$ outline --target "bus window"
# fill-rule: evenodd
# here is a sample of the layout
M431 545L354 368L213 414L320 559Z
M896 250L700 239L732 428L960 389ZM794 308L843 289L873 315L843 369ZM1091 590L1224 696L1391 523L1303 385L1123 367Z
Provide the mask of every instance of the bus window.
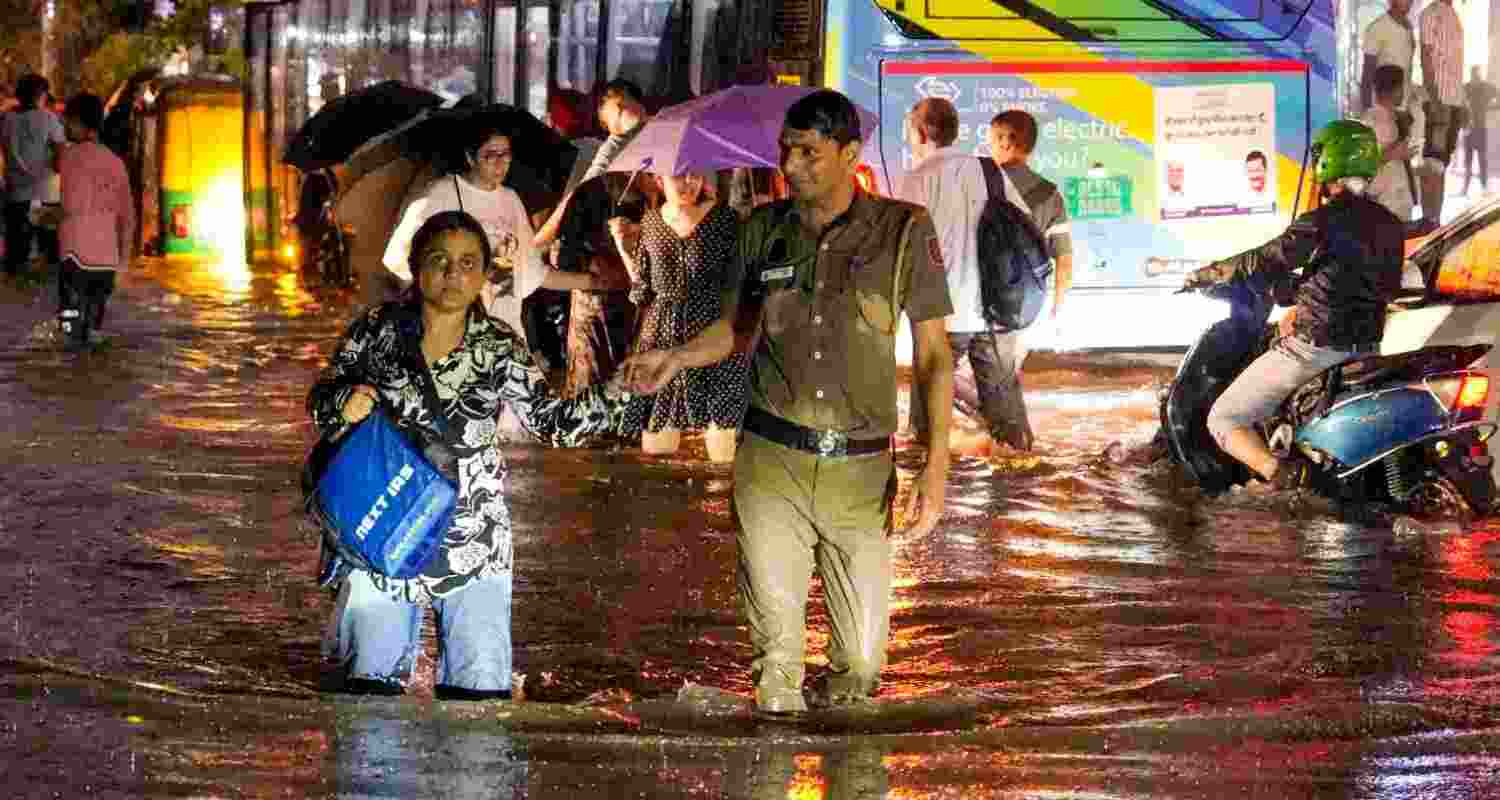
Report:
M557 54L556 82L559 86L576 90L586 94L592 92L597 75L599 32L599 3L595 0L561 0L557 3L558 19L556 48Z
M526 28L525 69L527 92L524 102L527 109L540 119L545 119L547 108L547 91L549 83L549 47L551 40L551 6L538 4L527 8Z
M516 66L517 9L513 4L495 6L494 15L493 72L492 76L494 97L495 101L514 104L517 83L516 74Z
M675 0L613 0L610 4L610 23L607 70L608 76L628 79L639 85L648 97L669 97L679 82L674 80L674 73L682 68L687 59L678 58L676 53L682 25Z
M482 37L469 35L469 32L483 30L483 21L477 4L470 5L458 0L439 0L429 3L422 36L424 58L422 66L417 83L449 100L456 100L478 90L478 76L472 68L483 63Z
M714 42L713 36L718 20L718 13L730 13L732 9L720 0L696 0L692 5L692 17L690 27L692 39L690 47L690 89L695 94L702 94L713 89L704 87L715 86L711 75L705 81L705 74L712 71L705 62L705 43Z

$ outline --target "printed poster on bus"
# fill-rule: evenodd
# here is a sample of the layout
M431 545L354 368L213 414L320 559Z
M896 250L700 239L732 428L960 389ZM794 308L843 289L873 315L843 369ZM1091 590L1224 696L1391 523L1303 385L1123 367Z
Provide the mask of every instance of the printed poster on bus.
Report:
M1275 150L1275 89L1269 82L1225 85L1161 87L1155 89L1156 161L1161 220L1170 220L1275 213L1277 209L1273 165Z
M879 152L869 156L893 187L914 162L899 123L917 101L939 97L954 103L960 121L955 149L975 157L989 157L988 127L997 113L1024 110L1037 122L1037 140L1027 165L1057 186L1069 218L1074 286L1108 288L1179 286L1185 274L1208 260L1225 257L1271 239L1287 225L1307 131L1307 72L1295 62L929 62L914 60L884 62L879 97Z

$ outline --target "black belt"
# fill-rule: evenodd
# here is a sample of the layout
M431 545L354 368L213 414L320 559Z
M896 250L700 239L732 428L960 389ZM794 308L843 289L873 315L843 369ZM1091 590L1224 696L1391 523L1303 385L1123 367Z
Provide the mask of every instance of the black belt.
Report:
M853 439L841 432L811 429L768 413L751 406L747 411L743 425L745 430L778 444L825 457L857 456L889 450L891 437Z

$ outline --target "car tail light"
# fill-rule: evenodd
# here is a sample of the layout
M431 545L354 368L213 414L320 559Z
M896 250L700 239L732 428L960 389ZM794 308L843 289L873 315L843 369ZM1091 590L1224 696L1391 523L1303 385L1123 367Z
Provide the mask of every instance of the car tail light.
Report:
M1464 377L1457 398L1454 410L1465 409L1482 409L1486 404L1489 388L1489 381L1488 376L1473 374Z
M1430 380L1427 384L1445 408L1451 412L1468 411L1482 411L1488 399L1489 379L1485 374L1467 374Z

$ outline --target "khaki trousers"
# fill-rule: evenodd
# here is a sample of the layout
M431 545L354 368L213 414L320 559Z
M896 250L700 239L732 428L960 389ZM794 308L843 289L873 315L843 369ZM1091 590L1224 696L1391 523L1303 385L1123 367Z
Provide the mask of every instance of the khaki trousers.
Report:
M816 568L823 582L831 629L829 690L848 695L867 695L876 689L885 660L891 576L889 538L896 481L891 452L844 458L827 458L782 446L746 432L735 460L735 505L740 523L737 580L741 604L749 625L753 653L752 674L759 707L797 711L804 676L805 612L812 570Z

